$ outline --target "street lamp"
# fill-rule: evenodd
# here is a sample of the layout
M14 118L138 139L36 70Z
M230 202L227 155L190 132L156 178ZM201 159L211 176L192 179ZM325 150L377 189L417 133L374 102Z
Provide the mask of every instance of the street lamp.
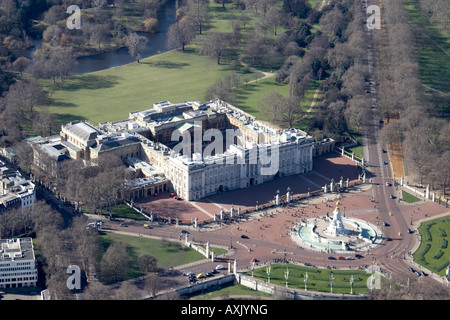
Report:
M304 281L305 285L305 291L307 291L308 276L307 272L306 272Z
M266 269L266 272L268 276L268 283L270 283L270 279L271 265L269 264Z
M334 279L333 275L333 272L331 272L330 279L331 294L332 292L333 294L333 285L335 277Z
M286 287L288 287L288 283L289 273L288 266L285 272Z
M351 293L349 294L353 294L353 283L354 279L353 274L350 279L350 283Z

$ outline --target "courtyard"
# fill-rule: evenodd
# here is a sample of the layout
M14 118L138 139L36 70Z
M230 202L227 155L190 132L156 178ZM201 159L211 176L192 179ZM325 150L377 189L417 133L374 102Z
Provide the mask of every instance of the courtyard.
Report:
M358 181L359 169L354 162L349 159L342 157L337 153L332 153L314 158L314 164L313 171L306 174L286 176L261 184L242 189L220 192L215 195L196 201L177 200L167 192L160 193L159 195L142 198L135 201L135 206L142 209L148 215L153 214L155 218L171 218L174 222L177 217L180 223L189 224L197 218L199 224L214 220L214 214L219 215L221 210L229 213L233 207L236 216L239 208L242 214L258 209L263 210L273 205L278 191L282 203L286 200L286 194L289 189L294 200L301 198L308 198L308 191L311 196L321 192L323 186L330 183L332 179L337 183L342 177L345 182L348 178L351 186Z

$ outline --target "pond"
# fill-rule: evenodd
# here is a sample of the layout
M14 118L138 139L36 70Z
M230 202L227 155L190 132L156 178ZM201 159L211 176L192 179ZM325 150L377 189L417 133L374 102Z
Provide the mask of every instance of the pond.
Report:
M135 61L135 59L129 55L128 50L125 46L121 48L93 55L78 58L76 64L70 74L83 74L121 66ZM156 54L168 51L175 48L167 48L166 44L168 31L170 27L176 20L176 0L170 0L162 6L158 13L159 28L159 32L151 34L143 32L139 32L140 35L145 36L148 40L146 47L140 58L145 58ZM35 47L28 52L28 56L31 57L36 49L40 46L40 40L33 40Z

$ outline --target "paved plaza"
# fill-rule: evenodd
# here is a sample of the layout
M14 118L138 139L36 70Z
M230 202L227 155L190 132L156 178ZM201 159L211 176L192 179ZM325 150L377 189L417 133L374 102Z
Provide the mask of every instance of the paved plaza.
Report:
M135 200L136 207L142 207L144 211L149 215L152 211L155 216L166 218L170 216L173 219L178 218L180 222L188 223L197 217L199 223L213 220L214 214L218 215L223 207L224 212L229 212L233 206L236 213L239 207L242 213L255 210L257 206L260 210L272 205L278 190L281 197L285 196L288 189L289 188L294 198L302 197L306 197L309 192L313 193L314 191L321 190L325 184L329 184L332 178L336 182L341 179L353 181L357 180L360 170L354 162L336 153L326 155L315 158L313 171L307 174L286 176L259 185L255 185L248 188L222 192L212 196L196 201L189 202L181 200L177 200L170 196L170 192L165 192L158 195Z

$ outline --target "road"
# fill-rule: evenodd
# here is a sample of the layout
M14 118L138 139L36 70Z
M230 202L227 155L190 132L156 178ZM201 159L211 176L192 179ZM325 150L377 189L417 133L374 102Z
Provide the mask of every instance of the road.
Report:
M372 183L371 196L374 201L378 220L390 225L383 228L385 238L390 238L361 259L351 260L327 260L328 254L299 248L293 242L289 243L280 232L280 242L273 238L262 238L250 237L246 239L241 238L238 229L253 222L241 222L237 225L230 225L218 230L210 231L204 228L200 229L189 228L189 240L200 243L210 242L211 246L217 245L234 248L230 255L220 261L192 264L179 271L184 272L203 273L212 269L219 264L223 264L227 269L228 263L236 259L239 269L251 267L251 258L257 258L260 264L278 259L287 259L316 266L326 266L334 268L362 268L375 264L385 272L394 275L402 275L406 274L414 276L408 269L409 265L405 258L414 246L418 234L409 234L407 231L410 226L409 215L404 206L398 202L398 198L391 199L390 195L397 196L388 154L383 151L383 146L377 139L380 128L380 117L377 106L377 93L374 81L374 50L371 43L367 49L368 58L369 86L368 94L372 100L371 113L371 118L364 131L364 153ZM140 234L144 236L154 236L182 241L185 237L180 237L182 227L173 226L156 226L151 229L143 229L141 225L130 225L126 228L120 227L118 222L108 222L107 226L113 230ZM280 218L262 218L260 224L275 224L290 219L289 210L284 210L276 215ZM422 281L434 281L432 277L425 277ZM367 29L368 37L370 37L370 32L377 32ZM386 181L392 185L387 186Z

